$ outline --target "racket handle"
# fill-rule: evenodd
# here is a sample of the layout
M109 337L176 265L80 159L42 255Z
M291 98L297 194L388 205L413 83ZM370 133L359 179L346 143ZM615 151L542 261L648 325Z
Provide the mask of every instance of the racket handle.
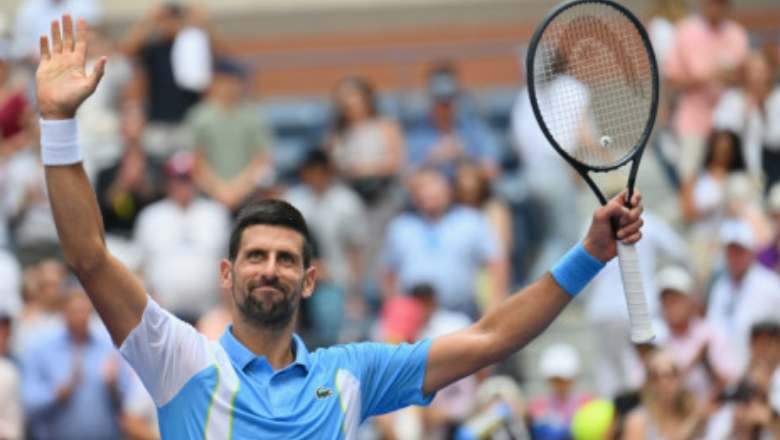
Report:
M617 248L620 268L626 300L629 312L631 340L634 343L644 343L652 341L655 336L651 323L651 319L643 287L637 251L634 245L627 245L617 242Z

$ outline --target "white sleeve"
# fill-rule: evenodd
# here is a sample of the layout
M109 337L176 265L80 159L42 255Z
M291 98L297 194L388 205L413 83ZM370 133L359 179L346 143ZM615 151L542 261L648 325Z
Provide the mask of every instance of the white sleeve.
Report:
M208 340L191 326L177 318L162 308L149 297L140 324L128 335L119 350L137 374L157 405L161 407L170 401L192 377L215 362L210 350Z

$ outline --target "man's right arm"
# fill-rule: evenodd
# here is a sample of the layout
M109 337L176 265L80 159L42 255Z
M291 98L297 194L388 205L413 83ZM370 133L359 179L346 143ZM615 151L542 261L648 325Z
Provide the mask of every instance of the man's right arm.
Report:
M36 75L36 84L38 103L42 118L41 131L48 195L66 263L78 277L116 344L120 345L140 321L147 303L147 296L139 280L117 260L109 254L104 241L102 221L94 193L79 160L70 159L58 160L57 156L76 148L66 139L75 139L75 124L72 120L78 107L95 89L105 67L105 58L101 59L92 74L87 75L84 70L87 46L86 37L86 24L80 20L77 35L74 36L72 20L66 15L63 19L63 31L61 35L59 22L52 22L52 46L50 50L46 36L41 37L41 60ZM54 150L56 154L46 153L47 144Z

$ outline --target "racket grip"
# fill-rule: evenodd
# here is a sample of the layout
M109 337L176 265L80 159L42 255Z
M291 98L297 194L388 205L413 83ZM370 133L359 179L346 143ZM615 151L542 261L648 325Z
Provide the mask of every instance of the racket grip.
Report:
M651 323L651 319L644 291L637 252L634 245L626 245L618 242L617 245L619 264L629 314L630 324L630 335L632 343L644 343L652 341L655 337Z

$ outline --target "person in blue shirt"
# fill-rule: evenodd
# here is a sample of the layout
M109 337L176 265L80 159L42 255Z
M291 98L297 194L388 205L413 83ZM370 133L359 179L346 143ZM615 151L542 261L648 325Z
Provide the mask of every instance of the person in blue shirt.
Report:
M434 166L452 177L459 161L466 159L473 161L491 178L497 175L501 158L501 147L499 141L460 88L455 68L449 64L442 64L433 68L428 75L429 114L410 127L407 133L408 155L408 166L415 168Z
M92 306L83 291L75 289L66 296L63 312L64 326L43 337L22 354L21 361L22 382L21 393L25 412L30 420L30 437L37 440L58 439L79 439L84 440L118 438L121 432L119 422L123 401L130 384L129 370L121 365L121 359L106 334L90 327Z
M625 243L635 243L640 237L642 202L637 194L629 211L616 196L606 207L598 209L586 238L555 269L487 313L480 321L462 331L412 344L391 345L372 343L347 344L310 352L293 332L301 299L313 294L317 272L312 263L308 229L300 213L285 201L271 200L253 202L241 211L230 236L229 256L220 262L221 287L230 293L233 324L228 326L219 342L211 342L153 302L136 277L107 251L95 197L81 164L74 116L81 102L94 91L105 67L105 58L98 61L92 73L85 73L86 23L80 19L75 33L72 19L66 15L61 22L52 22L51 48L46 36L41 37L41 59L36 76L36 89L41 119L41 143L49 197L65 259L81 281L117 346L141 379L157 405L162 437L171 439L356 438L359 424L367 418L411 405L426 405L440 388L513 354L540 333L599 269L616 254L616 241L609 222L612 217L621 225L616 236Z

